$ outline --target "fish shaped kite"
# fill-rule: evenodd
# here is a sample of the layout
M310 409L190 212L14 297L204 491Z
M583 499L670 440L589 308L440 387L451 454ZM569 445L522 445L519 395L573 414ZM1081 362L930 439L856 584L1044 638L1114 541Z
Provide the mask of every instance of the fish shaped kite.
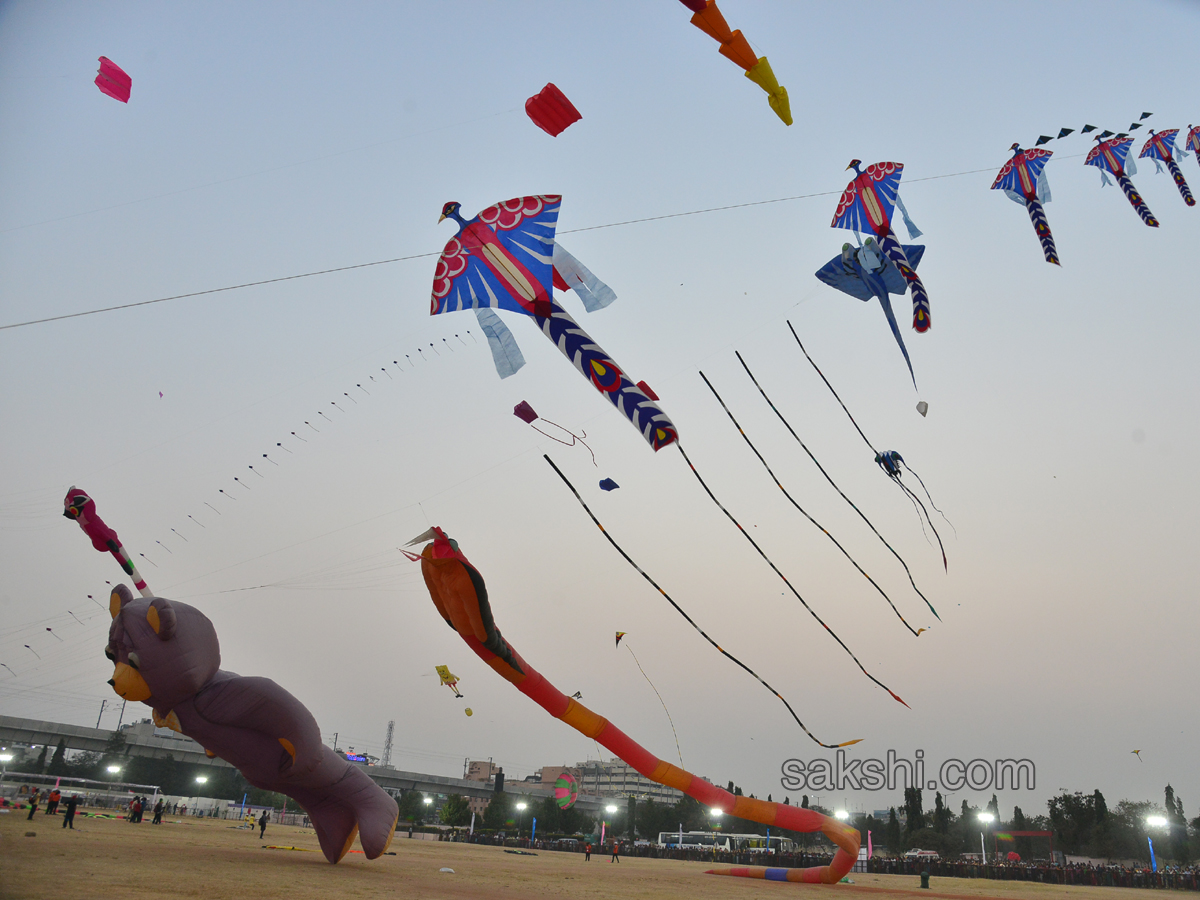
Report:
M452 673L447 666L439 665L435 669L440 679L440 685L450 687L458 699L464 696L457 690L458 677Z
M766 57L757 57L740 30L731 30L714 0L681 0L684 6L694 12L690 22L719 43L719 52L743 69L747 77L767 93L770 107L785 124L790 126L793 122L787 90L779 84Z
M1184 177L1174 157L1173 149L1175 138L1180 129L1169 129L1157 133L1151 128L1150 137L1139 154L1139 158L1151 158L1158 167L1160 162L1165 163L1186 205L1194 207L1196 202Z
M1107 139L1101 136L1096 138L1099 143L1086 155L1085 164L1100 168L1103 185L1108 183L1107 173L1111 173L1116 179L1130 203L1146 225L1150 227L1159 227L1158 222L1136 189L1128 176L1136 171L1135 166L1128 156L1133 139L1127 136L1118 135Z
M1022 149L1019 144L1014 143L1011 148L1014 156L1002 167L991 186L993 190L1003 190L1007 196L1025 206L1040 242L1046 261L1056 265L1060 264L1047 218L1042 203L1050 201L1050 193L1044 169L1053 151L1038 148Z
M461 217L459 202L446 202L441 217L456 220L460 232L445 245L436 267L431 300L431 315L473 308L488 339L501 377L516 371L524 361L509 330L493 310L497 308L529 316L584 377L627 418L656 452L677 440L676 427L644 388L634 383L553 298L553 286L574 288L591 308L605 304L611 291L557 245L555 235L561 195L531 195L512 199L490 206L468 221Z
M94 501L82 490L72 486L64 499L64 517L75 519L91 541L94 548L101 552L109 551L133 581L143 597L153 597L154 595L138 571L115 531L106 525L97 513Z
M894 262L881 254L875 239L868 236L863 246L856 249L848 243L843 245L842 252L815 273L818 280L866 303L873 297L877 298L886 317L893 335L905 359L915 388L916 382L910 357L903 340L888 294L904 295L909 285ZM902 250L912 270L918 266L925 249L923 245L903 245Z
M861 836L853 827L806 808L735 795L655 756L603 717L558 690L513 649L496 629L483 576L470 564L458 545L436 526L411 543L416 544L432 538L417 557L433 603L443 619L486 664L549 713L599 743L651 781L676 788L706 806L749 821L805 833L821 832L838 847L830 864L790 870L785 880L832 884L844 877L857 859Z
M98 57L100 67L94 82L101 92L123 103L128 103L131 92L131 78L118 66L105 56Z
M921 234L912 223L899 196L899 184L903 170L903 164L888 162L872 164L863 171L860 160L854 159L846 168L855 170L856 176L841 195L831 227L874 234L885 255L896 267L910 286L913 302L913 328L919 333L925 333L931 326L929 299L923 284L907 257L904 249L894 235L891 224L894 211L898 206L913 239Z

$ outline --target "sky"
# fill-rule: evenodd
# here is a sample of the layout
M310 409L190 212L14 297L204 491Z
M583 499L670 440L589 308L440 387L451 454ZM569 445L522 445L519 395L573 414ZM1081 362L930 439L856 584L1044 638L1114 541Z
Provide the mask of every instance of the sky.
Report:
M777 688L822 741L860 739L849 759L925 756L927 772L946 760L1025 758L1036 764L1035 788L997 791L1003 814L1040 812L1060 789L1158 801L1171 782L1191 818L1199 803L1196 641L1200 623L1192 564L1199 489L1194 249L1200 218L1147 160L1133 178L1162 227L1145 228L1120 192L1083 164L1087 135L1051 142L1049 218L1063 266L1045 264L1025 212L989 187L1013 144L1089 123L1120 132L1147 110L1153 128L1184 128L1199 118L1186 72L1200 22L1196 3L1027 3L826 3L725 0L721 8L788 88L795 123L789 128L674 0L510 3L0 3L0 463L0 663L0 712L114 729L120 708L108 686L106 594L123 573L60 514L69 486L86 489L159 595L201 608L216 624L226 670L273 678L309 706L329 742L378 755L395 719L394 766L461 775L463 759L495 759L511 777L599 756L600 748L517 695L440 622L417 570L397 549L432 525L446 528L486 579L498 627L530 664L663 758L694 772L761 796L820 794L823 804L869 810L900 803L900 791L784 791L784 761L835 758L807 738L775 697L710 647L604 539L541 455L552 457L620 545L712 636ZM633 378L651 384L703 478L812 608L910 709L867 680L704 493L674 446L655 453L528 322L503 313L528 363L501 381L471 314L428 316L435 257L455 230L437 214L452 199L470 216L503 198L561 193L561 243L618 293L616 304L589 315L571 294L562 303ZM903 162L902 197L921 230L933 328L922 336L908 328L908 298L893 298L920 389L916 392L882 314L812 277L852 235L828 228L851 159ZM789 322L877 449L897 449L928 486L949 566L794 342ZM699 377L703 371L790 494L838 540L924 634L915 639L825 535L788 503ZM941 620L929 613L896 560L819 474L747 378L735 350L822 465L904 559ZM584 116L555 139L530 123L522 104L552 80ZM396 258L401 261L18 327L23 322ZM591 451L550 441L510 413L519 401L585 439ZM133 77L128 106L101 94L91 82L102 54ZM465 700L438 686L436 664L456 672ZM961 788L948 800L983 805L994 791Z

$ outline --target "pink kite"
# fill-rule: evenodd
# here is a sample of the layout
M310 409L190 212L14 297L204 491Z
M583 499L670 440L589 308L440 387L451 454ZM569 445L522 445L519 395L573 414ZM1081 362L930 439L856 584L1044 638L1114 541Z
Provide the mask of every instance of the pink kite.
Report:
M525 107L527 114L536 125L547 133L555 137L572 124L582 118L580 113L567 97L552 83L548 83L541 92L526 100Z
M99 59L100 67L94 83L105 94L124 103L128 103L131 91L131 78L118 66L106 57L102 56Z

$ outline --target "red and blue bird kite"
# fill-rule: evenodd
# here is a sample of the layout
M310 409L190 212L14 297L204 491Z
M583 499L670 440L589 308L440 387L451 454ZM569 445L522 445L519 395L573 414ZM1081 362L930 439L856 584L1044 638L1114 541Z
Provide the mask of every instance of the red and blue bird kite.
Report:
M431 315L468 309L475 309L502 378L516 371L524 362L513 337L494 310L501 309L529 316L564 355L627 418L656 451L678 439L675 427L643 383L634 383L553 298L553 287L576 289L590 309L610 302L611 292L556 244L555 237L561 195L535 195L515 198L490 206L468 221L462 218L458 201L444 204L441 219L453 218L460 230L446 245L438 261L432 290Z
M1042 203L1050 201L1049 190L1043 171L1053 151L1038 148L1022 149L1019 144L1014 143L1011 148L1013 156L1000 170L992 186L992 190L1003 190L1009 197L1025 206L1041 244L1046 262L1060 265L1047 217Z
M1158 228L1158 222L1134 186L1128 175L1135 172L1132 161L1127 159L1133 139L1125 135L1104 139L1109 132L1105 132L1096 138L1099 143L1086 156L1085 165L1095 166L1101 170L1103 185L1108 183L1107 173L1111 173L1117 180L1130 203L1146 225Z
M862 170L860 160L854 159L847 168L855 169L856 177L847 187L841 197L831 227L848 229L875 235L882 250L908 283L913 298L913 328L919 333L925 333L931 326L929 299L923 284L892 230L891 222L895 209L898 205L913 238L921 235L908 219L898 193L904 164L885 162L873 164Z
M1156 167L1161 162L1166 164L1185 203L1189 206L1195 206L1195 200L1173 154L1174 139L1180 129L1170 129L1159 132L1150 131L1150 137L1140 154L1138 158L1149 158L1155 161Z

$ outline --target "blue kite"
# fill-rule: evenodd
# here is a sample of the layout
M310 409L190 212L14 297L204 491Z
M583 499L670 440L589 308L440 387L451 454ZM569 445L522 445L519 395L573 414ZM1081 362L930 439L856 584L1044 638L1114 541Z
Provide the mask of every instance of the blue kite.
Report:
M553 287L575 289L589 310L611 303L612 293L554 241L561 195L535 195L510 199L487 208L468 221L461 217L459 202L445 203L440 221L450 217L459 224L459 232L446 245L438 261L432 290L431 315L474 308L491 347L500 377L511 375L525 363L512 334L493 310L497 308L529 316L564 355L629 420L655 451L677 440L677 431L668 416L653 402L657 399L642 381L635 384L553 298Z
M888 294L904 295L908 289L909 283L895 263L882 253L874 238L868 237L863 246L856 249L848 243L843 245L842 252L815 273L818 280L840 291L865 302L874 297L878 299L897 343L907 364L915 388L917 387L910 357L903 340ZM909 266L915 271L924 253L925 245L903 245L902 249Z

